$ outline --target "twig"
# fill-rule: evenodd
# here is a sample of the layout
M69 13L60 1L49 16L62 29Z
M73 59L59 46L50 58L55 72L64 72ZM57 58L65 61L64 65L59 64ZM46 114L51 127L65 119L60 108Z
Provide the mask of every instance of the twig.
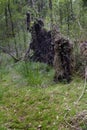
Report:
M79 20L77 21L81 31L83 31L83 29L81 25Z
M64 120L67 125L71 128L74 128L75 130L76 127L70 124L66 119L67 113L64 115Z
M81 99L83 96L85 92L86 86L87 82L86 84L87 80L87 77L85 75L85 80L83 89L81 94L76 102L77 105L78 103Z

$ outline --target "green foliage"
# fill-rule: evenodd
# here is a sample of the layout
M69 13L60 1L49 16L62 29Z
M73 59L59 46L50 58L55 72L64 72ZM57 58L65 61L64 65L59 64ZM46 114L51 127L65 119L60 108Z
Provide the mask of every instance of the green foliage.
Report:
M6 76L9 72L9 65L11 64L8 64L14 62L12 60L8 55L1 53L0 56L0 81L1 81L6 73Z
M87 130L87 125L85 124L83 124L81 128L83 129L81 130Z
M52 10L53 14L53 19L54 23L57 23L60 27L62 32L66 34L67 36L68 34L72 37L75 37L75 35L73 35L78 33L77 37L79 38L82 34L79 33L82 32L81 27L86 33L86 26L87 16L86 18L87 10L86 4L87 2L84 0L65 0L67 1L63 0L59 1L57 0L53 0L55 1L52 1L53 6ZM16 1L10 0L10 6L12 17L13 22L15 31L15 33L18 33L23 25L26 30L26 23L25 25L26 16L26 12L29 11L30 11L32 20L36 18L41 17L45 20L46 20L46 23L51 23L50 18L49 2L46 0L42 1L40 0L34 1L34 5L32 5L26 1ZM6 37L6 38L11 35L11 29L10 18L9 13L7 8L7 19L9 23L9 25L8 30L6 28L6 21L5 10L7 7L9 1L1 0L0 3L0 35L0 39L2 39L2 41L7 40L2 37ZM7 36L7 30L8 31L8 34ZM79 22L80 24L77 23ZM83 5L84 3L84 7Z
M29 63L23 62L19 63L16 67L16 69L23 77L24 78L25 78L30 86L39 86L46 87L44 85L48 86L51 82L52 83L54 72L52 68L45 64L39 63L27 62Z

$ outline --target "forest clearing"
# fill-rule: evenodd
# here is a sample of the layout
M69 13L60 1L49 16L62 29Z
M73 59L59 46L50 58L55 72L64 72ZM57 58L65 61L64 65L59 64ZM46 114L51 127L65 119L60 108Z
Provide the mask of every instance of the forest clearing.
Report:
M87 130L87 1L85 0L22 0L0 0L0 130Z

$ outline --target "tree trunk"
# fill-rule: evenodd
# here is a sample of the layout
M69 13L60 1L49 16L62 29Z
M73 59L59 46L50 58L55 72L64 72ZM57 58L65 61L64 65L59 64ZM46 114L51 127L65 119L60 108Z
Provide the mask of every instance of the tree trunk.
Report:
M49 0L49 2L50 14L51 24L51 28L52 30L53 22L53 11L52 0Z
M9 26L8 19L8 11L7 6L6 4L5 11L5 17L6 29L6 33L7 41L9 49L10 51L9 39L8 41L9 35L9 29L8 24Z
M12 16L10 5L10 0L8 0L8 10L10 18L11 26L12 32L13 38L14 36L15 49L16 53L16 57L18 57L18 53L17 44L15 36L14 27Z

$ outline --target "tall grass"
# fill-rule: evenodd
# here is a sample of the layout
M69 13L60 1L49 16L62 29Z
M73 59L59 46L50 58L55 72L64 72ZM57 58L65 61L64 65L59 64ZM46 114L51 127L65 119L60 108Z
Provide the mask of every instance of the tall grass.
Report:
M52 79L53 79L54 72L52 68L52 67L49 66L45 64L37 62L38 63L32 62L27 62L27 63L23 61L24 62L20 62L17 66L16 64L15 70L16 68L16 71L20 73L24 79L26 79L29 85L32 86L39 86L43 87L47 86L52 83L53 83Z
M3 53L0 53L0 80L2 80L3 76L4 76L9 73L9 67L11 64L12 62L13 64L13 60L7 55Z

